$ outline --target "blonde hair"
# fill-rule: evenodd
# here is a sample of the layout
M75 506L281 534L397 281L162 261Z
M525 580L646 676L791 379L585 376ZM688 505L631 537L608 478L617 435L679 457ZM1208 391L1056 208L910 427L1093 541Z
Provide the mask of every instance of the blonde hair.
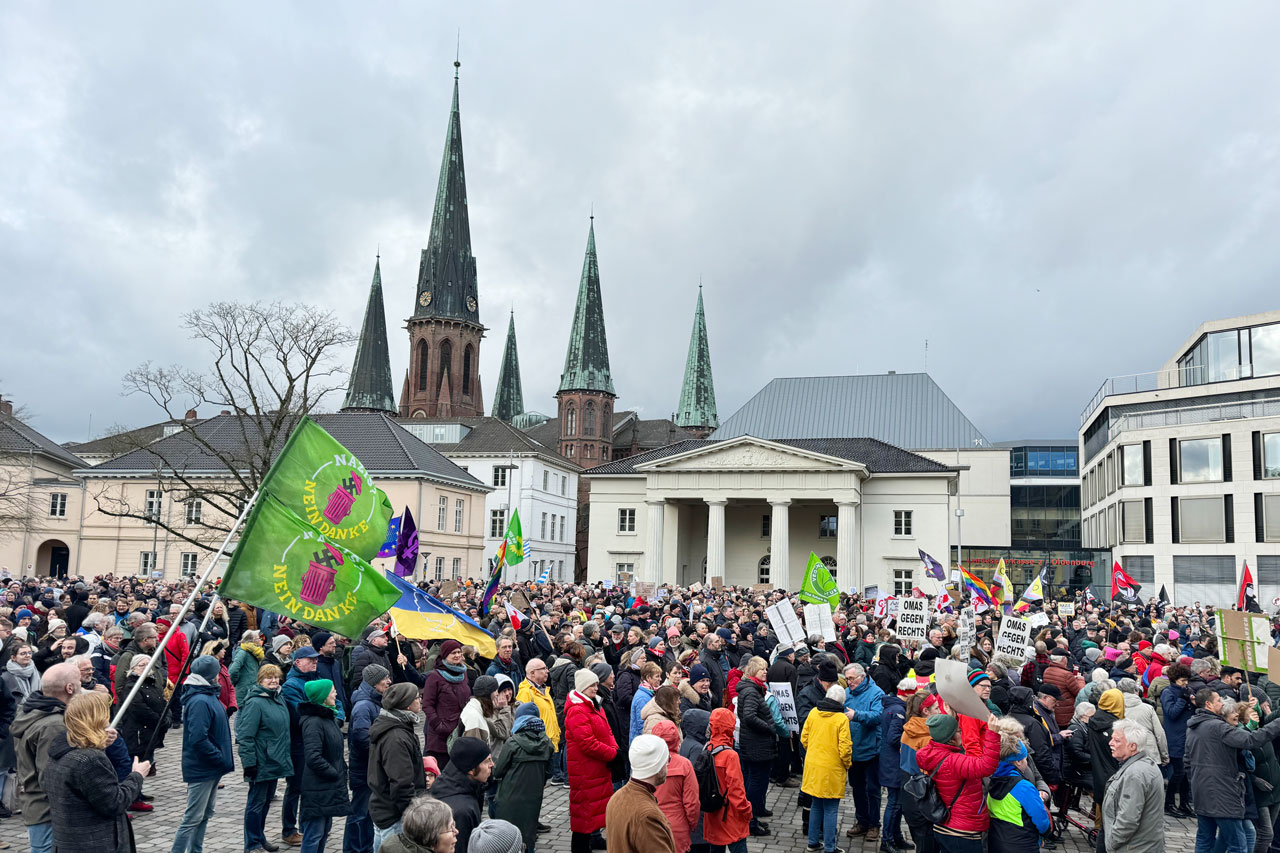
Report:
M256 680L259 685L263 684L266 679L271 678L282 678L283 676L281 668L273 664L263 664L258 671Z
M745 677L752 677L758 672L767 669L767 662L761 657L755 656L750 658L746 664L742 668L742 675Z
M64 715L67 740L72 747L80 748L105 749L107 742L107 730L111 700L108 693L95 691L80 693L74 696L67 705Z

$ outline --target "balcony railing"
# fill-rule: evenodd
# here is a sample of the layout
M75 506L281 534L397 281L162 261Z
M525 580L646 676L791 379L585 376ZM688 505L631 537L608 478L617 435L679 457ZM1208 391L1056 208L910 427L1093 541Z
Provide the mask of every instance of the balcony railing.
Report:
M1248 401L1198 406L1129 414L1115 418L1110 425L1108 432L1108 442L1125 430L1144 429L1280 416L1280 400L1253 400Z
M1166 370L1112 377L1105 380L1081 413L1081 425L1085 424L1108 396L1146 392L1169 388L1193 386L1249 378L1254 376L1250 365L1217 367L1210 374L1208 366L1198 365Z

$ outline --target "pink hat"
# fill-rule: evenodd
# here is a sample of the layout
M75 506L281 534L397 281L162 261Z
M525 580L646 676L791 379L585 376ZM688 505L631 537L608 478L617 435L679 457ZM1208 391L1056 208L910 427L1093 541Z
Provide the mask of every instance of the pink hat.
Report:
M1180 635L1176 630L1168 630L1168 639L1173 640L1179 639Z
M679 629L673 626L667 630L666 636L670 639L674 639L680 636Z
M441 773L437 760L432 756L423 756L423 762L424 772L439 777Z
M1107 647L1104 652L1104 658L1109 662L1114 662L1122 656L1122 652L1118 649L1113 647Z

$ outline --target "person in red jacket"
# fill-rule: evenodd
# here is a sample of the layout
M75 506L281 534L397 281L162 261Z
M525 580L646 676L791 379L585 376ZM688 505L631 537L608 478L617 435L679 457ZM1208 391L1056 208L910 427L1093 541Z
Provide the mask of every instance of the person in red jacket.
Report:
M617 756L618 746L598 695L599 679L589 668L577 670L574 680L575 689L568 694L565 704L565 740L567 748L567 767L571 792L570 806L571 853L590 853L593 847L591 836L605 826L607 805L614 791L609 763Z
M661 738L667 745L669 752L666 781L659 786L655 794L659 806L669 823L674 841L676 853L687 853L691 847L692 832L697 826L701 814L698 784L691 761L679 753L682 738L675 724L665 720L655 725L652 733Z
M982 735L982 754L976 757L965 755L962 746L957 718L946 715L933 715L927 721L931 741L917 751L916 760L921 770L932 776L937 793L944 804L951 804L947 821L934 827L937 847L944 853L984 853L983 834L988 828L990 820L983 780L995 771L999 763L1000 735L989 727ZM991 714L987 721L988 726L997 719Z
M732 853L746 853L746 839L749 835L753 809L746 797L745 785L738 754L733 750L736 716L729 709L720 708L712 712L709 725L710 735L706 749L712 753L720 788L724 795L726 804L723 810L703 813L703 832L705 841L715 850L727 849Z

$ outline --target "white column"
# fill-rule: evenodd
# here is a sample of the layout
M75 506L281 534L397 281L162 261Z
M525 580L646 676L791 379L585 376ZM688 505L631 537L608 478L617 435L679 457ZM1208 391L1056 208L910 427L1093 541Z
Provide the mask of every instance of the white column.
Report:
M662 583L662 566L664 539L663 534L665 501L661 500L646 501L648 509L647 529L648 537L648 546L646 552L646 567L645 571L649 581L654 582L655 588Z
M789 499L774 499L769 501L772 507L771 530L770 577L775 588L791 590L791 580L789 572L789 506L791 502Z
M725 570L725 507L728 500L718 499L705 499L709 509L707 544L707 578L709 584L711 578L716 577L724 578Z
M837 521L837 546L836 555L838 576L842 582L841 586L845 588L856 585L858 593L862 591L861 579L856 572L856 511L858 504L854 501L837 501L838 516Z

